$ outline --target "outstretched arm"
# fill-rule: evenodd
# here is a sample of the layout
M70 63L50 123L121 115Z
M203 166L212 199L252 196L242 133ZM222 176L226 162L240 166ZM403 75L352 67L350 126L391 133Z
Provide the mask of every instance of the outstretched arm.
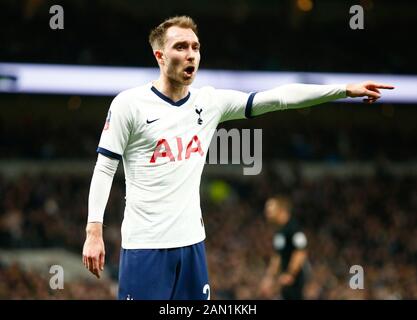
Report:
M347 97L365 97L364 102L372 103L381 97L380 89L393 89L394 87L390 85L377 83L372 81L367 82L343 85L323 85L301 84L291 84L285 85L269 90L260 92L256 94L252 94L252 100L247 103L253 107L249 114L247 109L246 112L251 117L277 110L303 108Z

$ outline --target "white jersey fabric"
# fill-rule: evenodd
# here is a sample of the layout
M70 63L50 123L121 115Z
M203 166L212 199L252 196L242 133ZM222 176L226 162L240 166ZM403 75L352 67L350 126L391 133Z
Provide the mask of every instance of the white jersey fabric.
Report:
M272 90L250 94L232 90L219 90L209 87L198 89L190 88L188 96L176 102L165 96L149 83L145 85L122 92L112 101L97 151L108 158L123 160L126 183L126 203L122 228L122 247L126 249L145 249L181 247L197 243L205 239L205 230L201 212L199 189L201 176L207 153L214 131L219 123L227 120L247 118L267 112L282 109L304 107L332 100L346 96L345 85L324 86L295 84L288 87L283 86ZM104 208L107 202L107 194L103 206L89 206L89 222L103 221ZM92 181L89 195L98 194L99 185L94 186ZM92 208L102 212L91 212ZM111 185L112 178L107 179Z

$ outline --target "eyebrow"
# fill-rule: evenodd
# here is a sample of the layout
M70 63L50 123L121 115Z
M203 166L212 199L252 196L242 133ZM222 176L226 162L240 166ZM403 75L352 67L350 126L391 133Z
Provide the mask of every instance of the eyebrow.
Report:
M174 47L178 45L188 45L189 43L188 41L184 40L182 41L180 41L174 42L172 46ZM191 44L192 46L197 45L199 47L201 47L200 43L196 41L193 41Z

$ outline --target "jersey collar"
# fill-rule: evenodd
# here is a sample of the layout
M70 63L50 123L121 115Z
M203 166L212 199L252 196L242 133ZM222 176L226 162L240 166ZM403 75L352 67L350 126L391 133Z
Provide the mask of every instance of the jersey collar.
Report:
M188 93L185 97L177 101L176 102L159 91L156 87L152 86L151 89L158 97L172 105L175 106L179 107L180 106L187 102L190 96L190 90Z

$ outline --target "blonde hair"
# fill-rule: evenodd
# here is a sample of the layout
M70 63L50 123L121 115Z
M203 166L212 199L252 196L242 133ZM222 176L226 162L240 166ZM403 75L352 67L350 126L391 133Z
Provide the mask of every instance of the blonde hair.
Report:
M191 29L198 36L197 26L191 17L187 16L176 16L167 19L155 28L151 30L149 37L149 42L153 50L159 49L163 48L166 39L165 38L166 32L169 28L173 26L177 26L181 28Z

